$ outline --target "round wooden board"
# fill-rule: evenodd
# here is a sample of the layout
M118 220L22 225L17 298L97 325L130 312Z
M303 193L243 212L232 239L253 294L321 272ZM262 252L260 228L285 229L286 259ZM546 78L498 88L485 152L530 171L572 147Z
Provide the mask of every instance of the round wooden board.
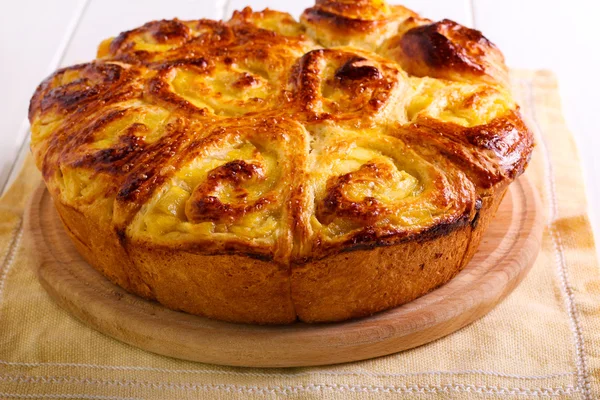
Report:
M48 192L42 184L33 196L27 214L28 238L40 260L36 264L40 281L53 299L63 308L91 327L112 337L145 350L177 358L223 365L265 367L310 366L348 362L386 355L418 346L448 335L483 316L512 291L525 276L535 260L539 250L543 228L541 211L537 194L527 178L522 177L511 185L475 256L466 268L446 285L408 304L368 317L343 323L313 324L298 323L287 326L260 326L226 323L170 310L126 292L108 281L81 258L65 232Z

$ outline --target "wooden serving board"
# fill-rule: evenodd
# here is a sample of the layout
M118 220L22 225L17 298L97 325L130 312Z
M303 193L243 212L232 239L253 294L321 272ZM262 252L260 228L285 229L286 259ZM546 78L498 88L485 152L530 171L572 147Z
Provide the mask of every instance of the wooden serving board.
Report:
M343 323L315 324L298 323L287 326L260 326L226 323L167 309L155 302L147 301L126 292L108 281L81 258L67 236L48 192L42 184L33 196L27 214L28 237L40 259L36 266L41 284L59 305L91 327L121 341L151 352L178 358L209 363L238 366L274 367L309 366L348 362L386 355L418 346L448 335L483 316L512 291L525 276L535 260L539 250L543 228L541 207L535 190L525 176L511 185L474 258L460 274L444 286L408 304L364 318Z

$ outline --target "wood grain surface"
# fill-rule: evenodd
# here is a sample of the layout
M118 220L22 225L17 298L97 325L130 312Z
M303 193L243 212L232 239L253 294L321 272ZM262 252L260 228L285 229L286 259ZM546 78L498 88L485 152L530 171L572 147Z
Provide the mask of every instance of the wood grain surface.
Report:
M45 186L41 184L32 199L26 215L26 236L28 245L39 258L35 265L41 284L60 306L91 327L111 337L148 351L177 358L223 365L265 367L310 366L348 362L386 355L418 346L448 335L483 316L511 292L526 275L536 258L540 247L543 228L543 217L537 193L525 175L513 183L483 239L478 251L470 263L458 276L442 287L410 303L369 317L342 323L314 324L298 323L286 326L260 326L226 323L170 310L154 302L144 300L115 286L97 272L81 258L67 236Z

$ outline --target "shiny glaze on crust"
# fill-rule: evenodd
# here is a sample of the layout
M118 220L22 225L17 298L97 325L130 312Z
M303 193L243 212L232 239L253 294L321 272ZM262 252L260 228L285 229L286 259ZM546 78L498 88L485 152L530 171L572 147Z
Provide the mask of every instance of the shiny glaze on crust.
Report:
M195 188L190 199L186 204L186 215L191 222L196 223L208 220L215 221L226 219L234 220L247 213L261 208L276 199L264 197L250 202L245 201L248 196L248 191L243 188L242 184L265 178L263 168L259 165L248 163L242 160L236 160L225 164L210 171L206 181ZM222 203L213 193L218 187L229 183L234 187L235 195L234 199L239 203Z
M344 48L312 50L301 57L294 67L291 76L291 98L297 111L295 118L306 123L315 123L327 121L342 123L346 121L353 125L371 125L384 112L388 112L395 119L401 119L404 112L401 98L406 87L402 80L403 73L395 64L374 55L367 55L356 49Z
M412 240L429 240L451 232L464 226L476 216L475 206L479 196L477 189L461 170L448 160L444 158L430 160L423 157L403 141L390 135L380 136L376 134L368 135L343 130L316 139L308 164L314 166L306 183L306 191L312 191L314 197L302 213L315 216L308 222L300 218L296 227L299 243L297 247L304 256L298 262L304 263L343 251L393 245ZM359 168L345 166L358 160L365 160ZM331 172L331 176L322 173L323 169Z
M371 181L393 179L386 165L381 166L374 163L363 164L357 171L338 176L329 178L326 191L326 196L321 204L321 209L317 209L317 217L319 220L326 221L333 215L352 220L356 220L368 224L375 221L383 214L391 212L374 197L370 196L366 196L362 200L356 201L349 200L344 193L344 188L353 184L353 181L367 178Z
M414 12L402 6L397 5L389 6L383 1L371 0L348 1L344 0L317 0L315 6L305 10L300 19L306 27L309 34L322 45L328 47L350 45L371 51L376 50L383 40L394 35L397 31L399 25L408 18L418 16Z
M57 70L38 87L31 101L29 113L33 133L32 150L49 189L66 204L97 220L109 220L125 246L132 240L204 254L242 254L286 266L300 264L341 252L391 245L411 240L427 241L469 225L476 227L481 199L523 173L534 145L532 136L511 100L497 101L507 95L507 74L501 53L480 33L447 20L432 24L408 9L374 0L348 1L320 0L297 22L287 14L269 10L254 12L248 8L234 14L230 21L154 21L101 43L96 61ZM418 88L428 78L427 84L457 88L447 92Z
M465 27L450 20L445 19L439 22L427 24L409 29L404 35L394 38L384 46L387 54L398 62L409 74L417 76L428 76L445 79L468 80L479 80L491 83L508 84L508 72L504 64L503 54L486 38L479 31Z
M415 123L398 128L393 134L398 136L424 154L429 154L428 149L436 148L433 152L441 155L450 160L462 170L482 190L488 189L502 182L511 181L524 172L530 158L533 145L533 137L525 125L518 110L513 110L503 117L495 119L487 124L471 127L465 127L451 123L443 123L427 117L419 118Z

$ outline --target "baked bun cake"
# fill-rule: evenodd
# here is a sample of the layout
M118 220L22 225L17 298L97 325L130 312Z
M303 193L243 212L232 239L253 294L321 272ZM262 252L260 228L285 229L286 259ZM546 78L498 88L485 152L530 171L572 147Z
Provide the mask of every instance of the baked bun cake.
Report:
M280 11L243 9L224 22L204 19L153 21L100 43L96 60L58 70L40 84L30 102L31 149L68 235L84 258L105 277L126 290L172 309L226 321L263 324L340 321L369 315L416 299L453 278L471 259L509 184L526 169L534 141L509 91L507 70L501 52L479 32L446 19L435 23L406 8L376 0L319 0L297 20Z

